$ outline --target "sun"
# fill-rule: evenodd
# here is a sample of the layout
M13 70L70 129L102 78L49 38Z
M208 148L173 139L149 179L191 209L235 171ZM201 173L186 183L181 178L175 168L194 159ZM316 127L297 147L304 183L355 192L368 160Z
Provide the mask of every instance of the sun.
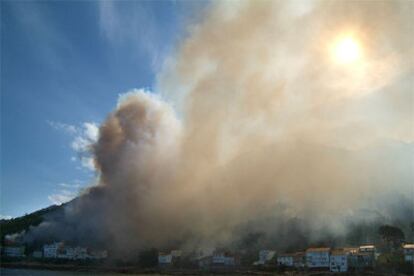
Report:
M332 48L332 53L333 59L337 62L341 64L350 64L355 62L359 60L361 55L361 51L360 46L358 42L354 37L350 36L346 36L339 38L334 44Z

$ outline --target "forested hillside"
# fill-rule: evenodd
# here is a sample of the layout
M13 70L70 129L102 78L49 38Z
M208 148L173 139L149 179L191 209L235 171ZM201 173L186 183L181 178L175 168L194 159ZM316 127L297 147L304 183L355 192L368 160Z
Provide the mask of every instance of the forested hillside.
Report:
M1 243L3 244L5 236L10 234L19 233L26 230L31 226L36 226L40 224L43 220L45 215L63 208L63 205L57 206L59 205L53 205L48 207L23 216L11 219L4 219L0 220L0 227Z

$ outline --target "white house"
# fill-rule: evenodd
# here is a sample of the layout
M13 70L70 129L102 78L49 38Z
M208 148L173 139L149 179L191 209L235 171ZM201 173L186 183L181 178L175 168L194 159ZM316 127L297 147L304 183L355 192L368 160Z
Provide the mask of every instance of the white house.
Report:
M3 252L2 252L4 256L11 257L16 257L14 258L23 257L25 256L24 251L25 253L25 247L23 246L6 246L4 247L3 248Z
M223 251L215 251L212 255L208 255L199 257L197 258L199 267L204 269L213 268L223 268L232 267L238 264L238 258L234 255L229 252Z
M287 253L278 255L277 259L277 263L279 266L294 267L297 269L302 269L306 266L306 262L305 253L303 252L297 252L295 253Z
M280 266L293 267L294 265L294 254L281 254L277 256L277 264Z
M235 257L232 255L226 252L217 252L213 254L211 263L212 263L213 266L234 266L236 263Z
M75 251L73 247L65 246L63 246L59 248L57 252L57 258L66 259L75 259Z
M59 250L61 250L63 246L63 243L61 242L55 242L55 243L43 245L43 254L44 258L57 258Z
M86 250L83 250L86 248L79 248L77 254L78 258L81 259L88 257L92 259L97 259L95 260L104 259L108 257L108 252L105 250L94 250L89 253L89 255L88 255ZM75 249L76 251L76 248Z
M107 257L107 251L94 251L88 254L88 249L84 247L79 247L65 246L63 242L55 242L55 243L43 246L43 254L44 258L50 258L69 259L73 260L96 259L102 259Z
M306 263L308 268L313 269L329 269L330 265L330 248L310 248L306 250Z
M370 268L372 268L374 264L374 255L371 253L364 253L356 252L358 253L351 252L348 256L348 268L353 270L360 271Z
M306 266L306 262L305 253L303 252L295 252L293 258L293 266L297 269L302 269Z
M359 247L346 247L342 249L347 252L349 254L355 254L359 252Z
M362 253L370 253L374 255L375 255L376 251L376 249L374 245L363 245L365 246L360 246L359 248L359 252Z
M159 252L158 257L158 264L161 266L167 266L171 265L181 257L181 251L179 250L173 250L169 253L167 253Z
M89 255L88 252L87 248L83 247L82 247L76 246L78 247L73 248L73 258L76 259L81 259L94 258L94 256Z
M414 244L405 244L404 246L403 244L403 248L404 258L405 262L408 262L413 263L414 261Z
M333 272L347 272L348 270L348 252L344 250L333 250L330 255L330 271Z
M159 252L158 257L158 264L162 266L167 265L173 264L172 263L172 255L170 254L165 253L161 252Z
M372 261L375 261L378 257L381 254L377 253L376 247L373 245L362 245L364 246L360 246L358 252L362 254L371 255L372 259Z
M254 265L263 265L269 263L274 257L276 253L275 251L269 250L260 250L259 253L259 260L255 262L254 261Z

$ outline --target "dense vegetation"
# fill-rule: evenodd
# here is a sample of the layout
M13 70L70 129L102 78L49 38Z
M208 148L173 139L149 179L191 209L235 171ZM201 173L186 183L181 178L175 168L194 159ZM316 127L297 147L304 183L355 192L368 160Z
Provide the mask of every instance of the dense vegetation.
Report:
M36 226L40 224L43 220L44 215L54 211L62 207L62 206L53 205L46 208L40 210L17 218L5 220L5 219L0 220L0 228L1 242L3 245L5 236L16 233L20 233L29 229L30 226Z

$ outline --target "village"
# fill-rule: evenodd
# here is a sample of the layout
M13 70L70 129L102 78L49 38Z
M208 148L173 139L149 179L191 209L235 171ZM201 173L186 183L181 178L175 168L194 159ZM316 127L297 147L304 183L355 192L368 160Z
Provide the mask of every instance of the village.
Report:
M26 246L4 246L1 251L2 257L17 258L25 258L50 260L54 259L71 260L101 260L106 259L108 255L106 250L92 250L88 248L79 246L69 246L62 242L56 242L49 244L45 244L41 250L33 250L30 254L26 254Z
M378 271L378 266L391 259L400 256L404 265L411 269L414 265L414 244L406 243L387 252L380 250L374 245L363 245L356 247L335 248L323 247L314 247L298 252L287 253L264 249L257 252L256 261L252 262L246 261L246 250L236 251L212 248L190 252L185 252L181 250L170 250L166 252L154 251L153 267L163 271L185 269L195 269L201 271L239 271L245 269L261 271L287 271L308 272L317 271L334 273ZM28 253L25 246L7 245L1 248L2 260L36 260L45 263L56 263L56 261L72 262L76 261L102 263L111 258L107 250L95 250L84 247L67 245L63 242L55 242L50 244L44 244L42 248Z

